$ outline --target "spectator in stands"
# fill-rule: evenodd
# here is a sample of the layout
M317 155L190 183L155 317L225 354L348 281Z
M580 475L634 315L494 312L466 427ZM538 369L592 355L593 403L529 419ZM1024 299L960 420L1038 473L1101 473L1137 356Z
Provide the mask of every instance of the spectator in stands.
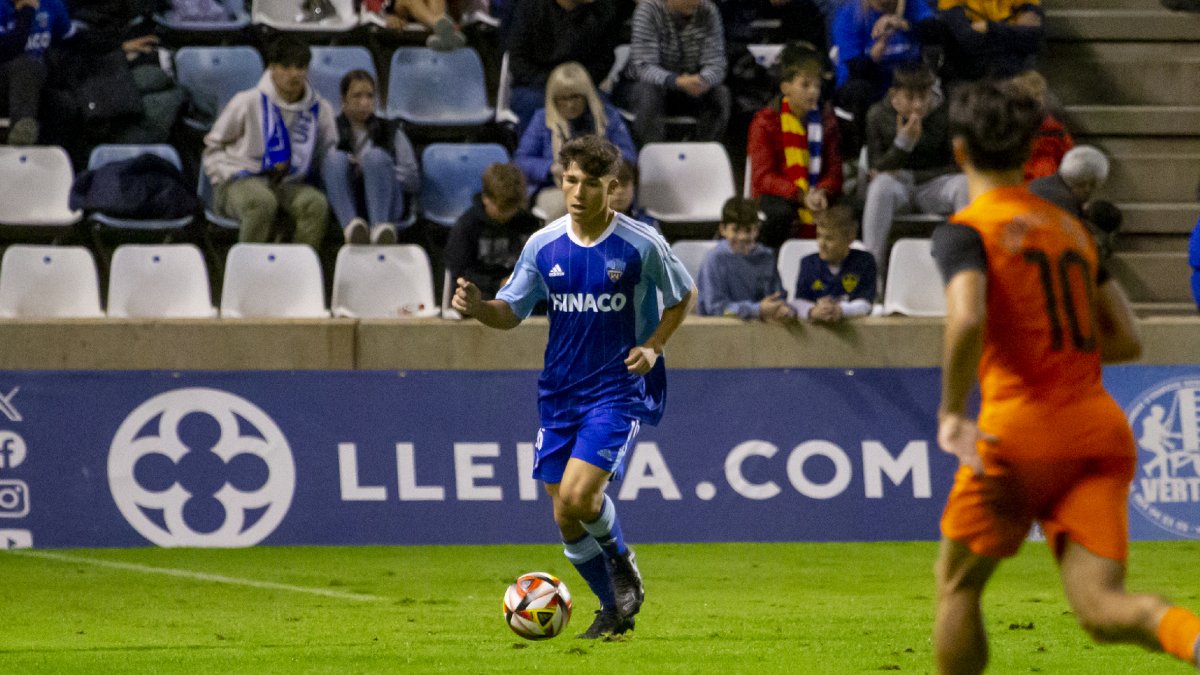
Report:
M841 115L848 117L842 127L843 152L847 157L856 157L864 141L867 113L871 105L882 98L892 82L892 73L897 65L920 60L922 43L939 34L936 16L927 3L920 0L906 2L902 14L897 14L898 0L849 0L839 7L833 21L831 37L838 54L838 63L835 74L835 103Z
M753 200L734 196L723 204L719 233L723 239L705 257L697 277L697 288L700 295L698 313L708 316L734 316L747 320L757 319L768 322L782 323L794 318L794 312L787 303L776 268L774 251L757 242L760 226L757 204Z
M812 0L714 0L720 9L727 42L744 44L757 43L783 43L795 41L805 41L823 50L827 47L827 22L820 7ZM757 28L754 23L773 20L778 25L763 29Z
M521 170L513 164L495 163L487 168L482 177L482 192L475 196L472 206L458 220L451 230L444 254L444 262L453 279L463 277L478 286L484 299L494 298L496 293L511 274L526 241L530 235L542 227L542 222L526 209L526 185Z
M1045 79L1038 71L1030 69L1011 78L1010 84L1040 103L1045 111L1041 124L1034 139L1030 157L1024 168L1024 178L1026 182L1054 174L1057 170L1064 154L1074 146L1074 141L1064 124L1055 117L1046 107L1047 84Z
M369 0L365 3L368 11L373 11L382 15L387 28L398 31L403 30L411 22L415 21L433 32L426 40L426 46L439 51L449 51L466 46L466 40L451 17L461 15L454 0L450 0L451 11L448 15L447 0Z
M48 47L66 37L71 31L70 17L60 0L0 0L0 113L12 120L6 143L12 145L29 145L37 143L40 129L39 108L47 77L44 55Z
M842 185L842 163L839 147L839 130L832 106L820 103L824 62L821 53L807 43L793 43L786 46L781 54L779 96L754 116L749 129L748 149L751 171L751 196L757 199L765 216L762 241L767 246L777 250L784 240L797 236L813 236L813 214L822 211L840 196Z
M376 84L370 72L360 69L348 72L340 82L342 112L336 119L338 135L337 146L324 158L321 169L328 200L338 222L343 228L346 244L394 244L397 240L397 223L405 216L406 196L419 190L420 176L413 146L402 128L376 116ZM357 196L361 190L365 204L365 220Z
M1042 10L1040 0L938 0L939 16L946 28L945 71L949 80L976 80L983 77L1010 77L1033 67L1044 35Z
M203 169L213 183L216 209L223 215L241 221L240 242L266 242L271 238L277 212L281 210L295 222L294 240L319 248L327 225L328 205L324 194L310 183L318 175L319 163L339 141L332 105L318 96L306 80L311 54L307 45L291 34L274 38L266 50L267 68L256 87L236 94L225 107L204 140Z
M536 194L535 202L547 222L567 214L565 201L560 186L562 167L557 158L563 143L575 137L590 134L602 135L617 147L626 161L637 162L637 150L619 111L600 97L586 69L578 63L570 62L557 66L550 74L545 87L545 107L535 112L516 149L514 161L523 171L530 190Z
M867 138L868 160L872 176L867 189L862 226L862 238L867 248L882 266L886 266L889 238L894 216L915 211L927 214L949 215L968 204L967 181L955 163L949 142L947 108L935 87L936 78L929 67L920 62L913 62L896 68L892 86L884 100L874 105L868 113Z
M1191 287L1194 300L1196 302L1198 310L1200 310L1200 220L1198 220L1189 240L1188 259L1192 269L1191 280Z
M796 298L790 303L797 315L814 322L835 323L844 319L866 316L871 312L876 289L877 269L875 260L871 254L851 247L857 228L852 211L848 206L841 205L825 210L816 221L818 252L801 259L796 288Z
M635 114L634 134L640 144L665 141L665 118L669 115L686 115L697 118L694 141L719 141L725 132L731 110L730 92L724 83L727 67L723 29L719 12L711 0L642 0L635 11L632 22L630 56L614 95L619 105Z
M529 125L535 111L544 106L546 82L552 70L560 64L573 61L579 63L587 70L592 81L597 84L605 79L614 62L614 50L622 31L614 0L520 0L512 11L511 23L506 27L512 90L510 107L519 119L518 135Z
M617 186L609 199L609 207L614 211L628 216L638 221L651 225L661 232L658 225L637 203L637 191L639 174L635 163L624 158L619 164L616 176Z
M1065 154L1057 172L1049 176L1032 181L1028 186L1032 193L1054 204L1083 221L1089 228L1097 243L1102 261L1111 256L1115 238L1123 219L1120 210L1110 202L1094 199L1094 195L1106 182L1109 170L1109 161L1102 152L1093 146L1081 145L1073 148Z

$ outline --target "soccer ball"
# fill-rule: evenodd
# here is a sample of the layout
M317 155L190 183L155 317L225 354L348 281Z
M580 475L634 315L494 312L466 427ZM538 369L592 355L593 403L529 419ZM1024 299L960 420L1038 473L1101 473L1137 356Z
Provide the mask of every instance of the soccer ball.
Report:
M561 633L569 623L572 607L571 595L565 584L555 576L542 572L534 572L521 575L506 591L503 601L503 613L506 622L513 632L525 639L534 640L548 639Z

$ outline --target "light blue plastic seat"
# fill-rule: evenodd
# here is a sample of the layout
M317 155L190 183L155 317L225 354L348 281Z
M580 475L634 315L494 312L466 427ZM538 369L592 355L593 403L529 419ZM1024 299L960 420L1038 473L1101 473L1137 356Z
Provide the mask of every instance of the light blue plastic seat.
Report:
M265 68L262 58L252 46L222 46L202 47L190 46L179 49L175 56L175 69L177 82L188 92L191 105L184 122L195 129L208 130L230 98L238 92L256 86Z
M485 124L494 118L494 110L487 103L487 95L482 64L478 54L470 47L447 52L441 52L421 47L400 47L393 53L389 73L386 113L390 119L401 119L411 124L429 126L476 126Z
M358 69L367 70L375 80L377 96L381 93L375 66L370 53L364 46L312 46L311 51L312 55L308 75L309 83L318 94L329 102L335 110L339 110L341 105L340 82L347 72Z
M432 222L448 227L453 226L461 214L470 207L474 196L482 190L482 172L492 163L506 163L511 159L504 147L498 144L457 144L435 143L427 146L422 154L422 186L420 203L423 216Z
M233 32L245 29L250 23L250 17L246 9L244 0L221 0L226 10L226 17L221 19L205 20L191 20L182 18L172 9L155 14L155 22L166 29L183 33L194 32L212 33L217 32Z

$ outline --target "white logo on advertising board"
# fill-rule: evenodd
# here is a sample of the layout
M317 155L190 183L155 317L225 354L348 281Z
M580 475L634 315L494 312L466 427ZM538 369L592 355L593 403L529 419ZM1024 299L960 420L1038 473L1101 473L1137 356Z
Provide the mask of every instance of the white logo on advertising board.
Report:
M273 532L287 514L295 489L295 468L288 441L271 417L250 401L227 392L208 388L186 388L163 393L144 402L129 414L115 434L108 456L108 475L111 494L123 516L136 531L158 546L235 547L256 545ZM216 426L219 432L214 439L181 437L180 428L186 419ZM206 514L205 522L196 525L196 513Z
M12 469L21 465L25 460L27 453L27 448L24 439L15 432L7 430L0 430L0 469Z
M1200 379L1179 379L1162 383L1137 397L1136 401L1126 412L1137 443L1139 469L1131 487L1130 500L1135 509L1157 526L1182 537L1200 538L1200 441Z

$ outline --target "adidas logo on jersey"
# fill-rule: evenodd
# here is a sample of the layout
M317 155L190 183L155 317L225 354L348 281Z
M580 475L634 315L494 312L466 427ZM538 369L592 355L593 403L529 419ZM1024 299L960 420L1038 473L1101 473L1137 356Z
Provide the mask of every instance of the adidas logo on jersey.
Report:
M560 265L556 263L551 269L548 274L549 277L559 277L566 276Z

